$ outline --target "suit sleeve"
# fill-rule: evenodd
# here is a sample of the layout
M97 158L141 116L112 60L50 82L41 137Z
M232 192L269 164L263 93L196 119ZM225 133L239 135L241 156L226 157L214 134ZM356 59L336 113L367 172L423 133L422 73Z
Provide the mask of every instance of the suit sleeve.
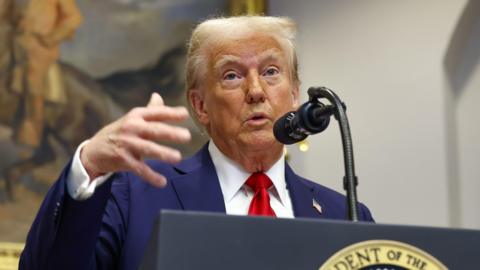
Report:
M362 221L373 222L375 222L374 218L373 218L371 213L367 206L366 207L363 203L359 203L360 207L359 208L360 215L359 219Z
M78 201L71 198L67 191L66 181L70 167L69 163L57 181L49 191L42 204L28 235L25 248L21 256L19 269L35 270L40 269L113 269L119 257L125 234L128 217L129 190L126 174L115 174L112 178L96 189L95 193L88 200Z

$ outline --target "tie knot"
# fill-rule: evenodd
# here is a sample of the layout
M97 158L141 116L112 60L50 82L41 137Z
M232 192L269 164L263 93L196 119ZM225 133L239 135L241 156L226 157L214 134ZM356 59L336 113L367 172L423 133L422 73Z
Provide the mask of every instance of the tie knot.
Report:
M246 184L247 185L255 191L255 192L261 189L268 189L272 186L272 182L268 176L262 172L256 172L258 173L254 173L247 179Z

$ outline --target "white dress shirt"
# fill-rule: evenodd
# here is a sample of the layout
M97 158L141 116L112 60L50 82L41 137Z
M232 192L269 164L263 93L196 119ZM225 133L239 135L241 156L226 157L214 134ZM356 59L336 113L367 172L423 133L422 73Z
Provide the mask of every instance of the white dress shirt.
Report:
M238 215L247 215L250 203L254 194L253 190L245 184L250 174L244 170L235 162L227 157L210 141L208 149L218 176L223 196L227 214ZM95 188L105 182L112 174L111 173L98 177L91 181L80 159L80 152L83 147L89 141L84 141L77 149L74 155L67 181L67 189L70 196L76 200L84 200L89 198L93 195ZM277 217L294 218L292 203L286 186L285 175L285 161L283 155L268 171L264 172L272 181L273 185L269 188L270 204Z
M251 174L247 172L235 162L224 155L211 140L208 149L217 173L223 195L227 214L238 215L247 215L250 204L254 194L253 190L248 186L245 183ZM286 187L285 174L285 162L283 155L268 171L264 172L271 180L273 184L268 190L270 197L270 204L277 217L294 218L293 209L289 193Z
M67 189L69 194L73 199L78 200L85 200L89 198L94 194L95 188L105 182L113 173L108 173L104 175L98 177L91 181L89 176L81 161L80 157L80 153L82 149L89 141L87 140L80 144L76 150L71 165L70 170L68 174L67 181Z

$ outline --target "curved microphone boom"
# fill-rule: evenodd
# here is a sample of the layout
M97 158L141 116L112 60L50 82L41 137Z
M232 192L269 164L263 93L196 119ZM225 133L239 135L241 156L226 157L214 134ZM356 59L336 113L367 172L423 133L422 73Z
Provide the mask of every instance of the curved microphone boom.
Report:
M274 125L273 130L275 136L278 141L284 144L292 144L304 140L307 136L321 132L327 128L330 122L330 116L334 115L339 124L341 133L344 157L345 176L344 179L344 188L347 194L348 218L352 221L357 222L359 217L356 189L358 183L358 179L355 174L353 152L353 147L348 120L346 114L346 106L332 90L325 87L312 87L308 89L309 101L304 104L296 111L289 112L277 120ZM325 105L318 100L321 98L327 99L331 105Z

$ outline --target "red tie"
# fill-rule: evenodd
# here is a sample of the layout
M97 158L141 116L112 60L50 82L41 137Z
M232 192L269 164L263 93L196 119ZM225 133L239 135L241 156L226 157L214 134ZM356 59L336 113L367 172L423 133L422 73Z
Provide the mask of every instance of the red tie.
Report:
M254 195L250 205L248 215L276 216L273 210L270 205L270 197L268 191L268 189L272 186L272 182L267 175L261 172L258 172L253 174L247 179L246 183L249 187L253 189Z

